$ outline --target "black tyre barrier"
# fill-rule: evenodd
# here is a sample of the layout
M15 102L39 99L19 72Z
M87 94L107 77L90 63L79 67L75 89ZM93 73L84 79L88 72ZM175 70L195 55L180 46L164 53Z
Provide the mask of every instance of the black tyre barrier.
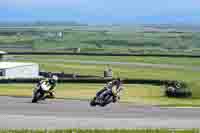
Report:
M59 78L58 83L106 83L112 80L114 79L93 78L75 78L77 79L69 78ZM169 80L157 80L141 79L125 79L123 80L124 84L144 84L159 85L157 86L161 85L165 85L168 81L169 83ZM43 78L17 78L15 79L0 79L0 83L36 83L42 79L45 79Z
M88 75L83 75L75 74L71 74L61 73L63 72L60 73L56 72L58 73L54 72L39 72L39 75L47 78L53 76L51 75L55 75L59 77L60 78L102 78L100 76Z
M179 54L139 54L141 53L137 54L138 53L132 54L126 53L122 54L124 53L120 54L108 53L82 53L84 52L80 53L66 52L9 52L6 54L13 55L78 55L93 56L145 56L160 57L177 57L184 58L182 57L193 58L200 58L200 55Z

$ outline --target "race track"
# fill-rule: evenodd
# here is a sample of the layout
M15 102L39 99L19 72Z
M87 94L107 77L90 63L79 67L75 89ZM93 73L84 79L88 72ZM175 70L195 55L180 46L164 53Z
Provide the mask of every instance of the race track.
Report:
M112 104L105 107L89 107L88 101L70 100L51 100L43 101L37 104L31 103L31 98L24 98L10 97L2 96L0 99L0 128L57 128L55 129L62 128L200 128L200 108L162 108L150 106L139 106L123 103Z

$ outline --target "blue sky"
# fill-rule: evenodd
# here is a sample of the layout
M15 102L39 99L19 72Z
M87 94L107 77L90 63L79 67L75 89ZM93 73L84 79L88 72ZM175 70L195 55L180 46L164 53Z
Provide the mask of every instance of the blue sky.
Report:
M193 24L200 23L200 0L0 0L0 21L38 21L36 20L45 21L75 21L83 23L95 23L99 24L106 23L110 24L113 23L125 23L129 24L134 23L189 23Z

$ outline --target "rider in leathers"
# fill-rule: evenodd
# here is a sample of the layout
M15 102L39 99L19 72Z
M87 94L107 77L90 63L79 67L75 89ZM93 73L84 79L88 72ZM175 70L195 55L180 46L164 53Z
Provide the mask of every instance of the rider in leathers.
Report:
M49 93L42 99L51 98L55 98L55 92L54 92L56 85L58 79L57 76L52 76L52 78L48 78L40 81L37 85L38 88L41 84L45 84L50 87L49 88L49 89L47 93Z
M100 96L99 95L105 91L109 91L102 97L106 97L104 96L108 94L112 96L113 96L113 102L116 102L119 98L120 100L120 93L123 88L122 85L122 80L120 78L116 78L118 79L111 81L107 83L105 87L96 94L96 97Z

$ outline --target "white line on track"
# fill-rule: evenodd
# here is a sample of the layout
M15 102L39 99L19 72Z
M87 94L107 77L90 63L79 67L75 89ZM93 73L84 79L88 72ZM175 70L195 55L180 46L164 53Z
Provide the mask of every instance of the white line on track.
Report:
M200 109L200 107L159 107L162 109Z

